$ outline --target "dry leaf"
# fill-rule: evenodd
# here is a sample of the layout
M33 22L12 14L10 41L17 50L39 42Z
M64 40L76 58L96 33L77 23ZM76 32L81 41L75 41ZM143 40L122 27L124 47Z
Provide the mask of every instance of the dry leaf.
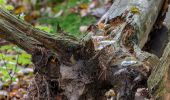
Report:
M18 15L19 14L26 12L26 10L27 10L25 6L19 6L14 9L14 14Z
M98 26L99 29L103 29L104 27L104 23L99 23Z

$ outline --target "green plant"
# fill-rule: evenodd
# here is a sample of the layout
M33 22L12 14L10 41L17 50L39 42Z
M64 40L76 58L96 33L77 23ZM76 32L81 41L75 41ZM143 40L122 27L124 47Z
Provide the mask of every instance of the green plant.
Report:
M89 0L69 0L67 1L66 1L58 5L57 4L54 8L53 7L54 11L58 12L62 10L63 12L64 13L60 16L55 18L56 17L51 18L47 17L39 18L38 21L41 24L47 25L51 25L52 27L51 26L52 31L51 32L50 30L51 34L57 35L55 34L56 32L58 23L60 25L62 29L71 35L75 37L76 37L80 38L83 34L79 31L79 27L83 25L90 25L90 24L95 22L97 20L94 17L90 16L81 17L79 14L73 13L69 11L70 9L70 8L83 4L88 4L89 2Z
M13 10L15 8L11 5L8 5L6 0L0 0L0 7L4 8L8 10Z
M4 84L8 85L12 84L8 81L15 82L17 81L17 76L18 72L22 70L24 68L21 68L27 65L31 65L32 64L31 59L31 55L27 54L26 52L22 50L18 47L14 45L7 45L5 46L1 46L0 49L0 71L1 81L5 83Z

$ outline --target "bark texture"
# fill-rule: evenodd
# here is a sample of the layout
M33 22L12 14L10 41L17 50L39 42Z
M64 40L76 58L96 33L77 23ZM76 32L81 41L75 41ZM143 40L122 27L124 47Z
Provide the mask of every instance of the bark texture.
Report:
M148 80L148 87L150 91L150 92L155 98L156 99L165 100L169 100L170 98L170 93L169 89L170 89L169 85L170 83L169 78L170 68L169 70L170 60L169 56L170 54L170 36L170 22L169 24L170 18L170 13L169 8L165 21L164 20L164 25L161 29L153 31L153 39L150 45L153 45L151 46L151 50L150 52L154 53L160 57L160 60L158 65L154 67L150 76ZM158 44L159 41L159 46Z
M164 11L164 5L167 4L167 0L115 0L111 7L96 25L91 25L88 30L88 34L80 41L69 37L66 35L61 34L57 36L51 36L44 32L34 28L30 25L17 18L1 8L0 9L0 37L18 45L32 55L32 60L35 66L35 77L32 81L30 89L29 99L52 100L59 99L68 100L104 100L108 99L127 100L132 100L135 98L135 94L138 88L147 87L147 79L148 81L148 85L151 93L155 84L151 79L148 80L151 71L153 68L156 70L155 66L163 64L159 62L168 62L167 57L167 53L169 53L168 46L165 49L161 60L155 55L141 50L148 40L149 34L153 28L156 22L162 22L156 18L163 18L166 14L163 12L159 14L160 11ZM150 75L151 78L156 75ZM156 82L160 81L155 78ZM153 74L157 72L153 70ZM164 63L167 65L170 63Z

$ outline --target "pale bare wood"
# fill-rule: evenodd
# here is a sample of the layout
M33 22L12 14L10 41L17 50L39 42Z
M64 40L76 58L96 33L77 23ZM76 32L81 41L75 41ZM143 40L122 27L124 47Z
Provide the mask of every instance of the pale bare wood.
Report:
M163 54L160 59L160 62L154 67L148 80L148 87L150 91L150 93L154 95L155 99L165 100L169 100L170 93L169 89L170 89L169 85L170 83L170 79L169 81L170 75L169 76L170 70L170 36L169 38L170 34L170 9L169 9L165 20L164 23L166 30L166 31L163 32L167 34L168 34L168 41L169 41L166 46L163 52ZM163 34L162 32L161 34Z

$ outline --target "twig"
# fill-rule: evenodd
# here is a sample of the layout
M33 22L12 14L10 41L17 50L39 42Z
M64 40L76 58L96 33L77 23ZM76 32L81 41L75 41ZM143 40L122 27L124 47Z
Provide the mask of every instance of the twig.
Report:
M15 67L13 73L13 75L16 71L18 66L19 57L19 53L16 58L16 62Z

